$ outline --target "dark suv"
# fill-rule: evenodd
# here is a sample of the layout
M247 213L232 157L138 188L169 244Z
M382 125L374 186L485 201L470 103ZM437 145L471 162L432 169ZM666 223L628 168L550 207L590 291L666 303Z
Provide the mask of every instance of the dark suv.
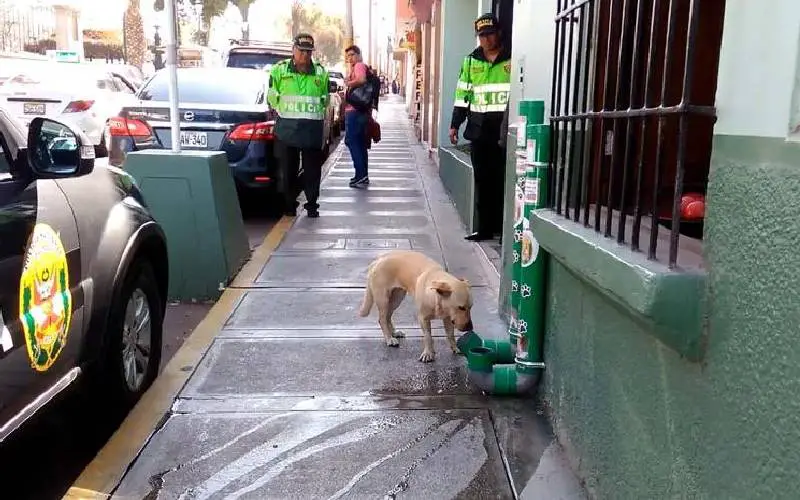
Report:
M5 110L0 107L0 443L60 393L78 381L90 381L107 404L126 409L131 407L155 380L159 369L168 277L166 238L160 226L151 216L133 179L119 168L94 166L94 148L78 127L37 116L27 130Z

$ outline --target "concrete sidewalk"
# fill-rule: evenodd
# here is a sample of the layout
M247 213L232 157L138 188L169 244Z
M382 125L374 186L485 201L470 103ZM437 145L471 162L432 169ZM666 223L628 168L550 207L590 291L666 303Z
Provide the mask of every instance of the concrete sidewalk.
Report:
M357 318L368 263L387 248L412 248L426 253L474 285L473 321L483 336L504 338L506 329L496 311L497 277L474 244L463 241L464 229L423 148L414 140L400 102L382 102L380 117L384 139L370 151L370 188L361 190L348 188L353 166L343 144L332 156L333 165L322 187L320 219L299 217L257 274L234 282L242 291L232 310L159 427L124 474L113 498L251 498L255 499L348 498L583 498L583 493L565 463L541 411L532 400L499 400L483 396L467 382L463 357L453 355L448 349L440 323L435 333L437 360L431 364L420 363L421 341L409 298L395 316L395 323L408 334L398 350L384 346L374 311L369 318Z

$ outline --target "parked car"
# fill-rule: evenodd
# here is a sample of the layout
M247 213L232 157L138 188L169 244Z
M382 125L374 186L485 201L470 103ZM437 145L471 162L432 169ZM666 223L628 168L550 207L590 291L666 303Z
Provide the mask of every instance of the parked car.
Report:
M135 101L136 86L119 73L110 71L102 66L86 64L71 64L52 62L30 67L23 72L24 76L4 86L0 103L25 125L36 117L46 117L56 119L65 119L77 125L95 147L96 155L102 157L107 156L109 141L105 133L108 119L117 115L122 107Z
M231 40L231 46L227 48L223 55L223 66L228 67L254 69L269 71L273 65L282 60L292 56L292 44L285 42L264 42L251 40L246 42L238 40Z
M133 90L138 90L142 85L146 79L142 70L135 66L128 64L110 64L105 66L105 70L112 74L117 74L121 77L135 89Z
M336 82L335 102L336 106L335 109L334 132L337 137L344 130L345 110L345 77L343 73L335 70L329 70L329 77L331 81Z
M179 68L178 76L179 111L181 115L180 139L182 148L193 150L225 151L237 188L240 192L276 189L276 166L273 131L275 112L269 109L265 96L268 74L263 71L235 68ZM139 100L136 105L124 107L119 116L111 120L110 128L111 144L109 160L112 165L122 166L127 153L134 151L172 148L167 72L163 70L156 73L137 94ZM333 109L329 106L326 122L325 145L328 150L331 142L330 131Z
M33 118L27 130L8 110L0 108L0 442L4 441L59 394L81 381L96 389L108 406L128 410L150 386L158 374L162 345L162 330L168 284L168 266L165 236L158 223L153 220L132 178L119 169L94 165L94 150L88 137L74 124L42 117Z

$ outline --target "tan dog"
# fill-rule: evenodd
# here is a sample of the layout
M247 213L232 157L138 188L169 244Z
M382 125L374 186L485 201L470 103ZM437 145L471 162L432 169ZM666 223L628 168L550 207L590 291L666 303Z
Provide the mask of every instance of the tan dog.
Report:
M469 282L455 277L444 270L439 263L421 253L413 251L397 250L382 255L369 264L366 291L359 315L365 317L370 313L373 303L377 306L380 326L387 346L398 347L399 343L397 339L405 336L402 332L396 331L392 322L392 316L407 294L413 296L417 309L417 316L423 332L423 351L418 360L424 362L431 362L436 358L431 330L431 319L443 319L447 339L453 352L458 353L454 332L454 328L463 331L471 331L473 327L471 318L472 296Z

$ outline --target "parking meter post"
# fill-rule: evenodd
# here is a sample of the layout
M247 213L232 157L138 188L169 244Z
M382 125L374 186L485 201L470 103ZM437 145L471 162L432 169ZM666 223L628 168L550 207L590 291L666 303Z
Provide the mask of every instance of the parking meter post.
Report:
M518 370L527 373L532 373L541 367L542 357L542 343L544 323L546 253L540 247L532 232L533 211L545 207L548 185L547 181L550 155L550 126L541 124L527 126L527 166L524 193L525 197L522 236L519 318L517 324L520 335L515 358Z
M167 24L167 48L166 53L168 77L168 90L170 114L171 132L171 150L174 152L181 152L180 134L179 97L177 81L178 46L177 33L177 19L176 0L166 0L166 10L168 15Z

